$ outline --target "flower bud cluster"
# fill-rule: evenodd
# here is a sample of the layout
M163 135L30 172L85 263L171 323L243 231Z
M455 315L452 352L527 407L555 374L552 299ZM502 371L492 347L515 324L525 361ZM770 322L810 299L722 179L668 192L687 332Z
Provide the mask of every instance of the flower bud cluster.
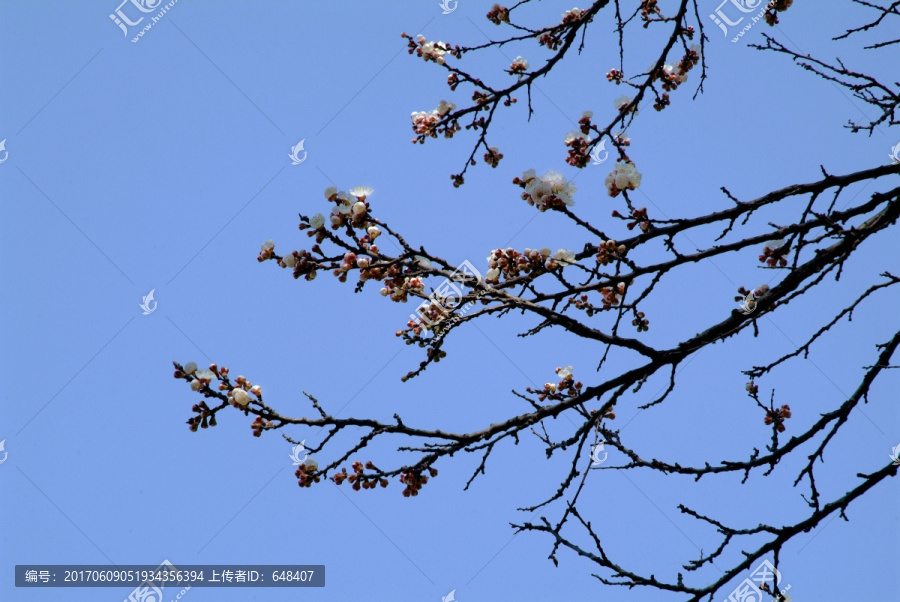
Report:
M577 397L580 393L583 387L583 383L574 380L573 373L572 365L564 367L556 367L555 372L560 379L558 382L546 382L541 390L529 388L525 389L530 393L537 394L540 401L550 400L557 401Z
M334 475L332 480L338 485L342 484L345 480L351 483L351 488L357 491L361 489L374 489L379 485L383 488L388 487L388 479L374 475L368 475L364 474L364 468L361 462L357 461L352 464L353 474L348 474L346 468L342 468L341 472ZM365 463L365 468L371 470L377 470L373 463L369 461Z
M521 253L512 248L492 250L489 256L487 256L488 268L484 281L492 285L498 283L501 275L506 280L515 278L523 274L527 274L544 269L545 264L551 254L550 249L545 247L539 250L535 250L527 248Z
M615 240L607 240L602 242L598 245L598 249L596 257L598 264L602 265L606 265L625 256L627 249L624 244L617 244Z
M424 137L429 136L435 138L442 132L446 138L452 138L455 132L459 131L461 128L455 120L451 123L439 128L438 126L441 121L447 114L456 109L456 105L453 102L441 100L437 108L428 112L422 111L411 113L412 125L414 131L418 136L411 141L416 142L424 143Z
M419 491L428 481L429 477L426 475L422 475L421 470L410 470L400 475L399 479L401 483L405 484L406 488L402 492L403 497L417 496ZM429 467L428 472L434 478L437 474L437 470Z
M502 23L509 23L509 12L508 8L495 3L486 15L487 19L496 25L500 25Z
M791 417L790 407L785 404L781 408L773 410L766 410L764 421L765 425L770 425L774 423L778 432L783 432L787 429L783 423L783 421Z
M785 240L779 239L780 240L771 241L764 246L762 254L759 257L759 261L766 264L769 267L783 267L787 266L787 261L786 256L791 249L791 245L785 243Z

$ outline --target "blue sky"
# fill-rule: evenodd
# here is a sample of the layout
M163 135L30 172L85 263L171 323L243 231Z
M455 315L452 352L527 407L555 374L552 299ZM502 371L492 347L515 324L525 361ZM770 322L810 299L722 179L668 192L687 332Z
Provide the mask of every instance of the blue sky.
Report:
M131 589L14 589L14 564L325 564L328 584L322 589L192 589L182 600L439 600L453 589L457 600L626 599L597 585L592 565L563 552L559 568L546 559L552 542L536 534L514 535L508 523L538 518L516 511L554 493L567 459L547 460L536 438L500 447L469 491L461 491L479 458L456 456L416 499L403 499L397 486L362 493L326 484L300 491L289 458L291 446L275 433L253 439L245 417L224 412L216 428L191 434L184 423L196 396L171 376L171 361L216 362L262 386L269 403L289 414L306 415L305 390L342 415L388 418L397 411L409 425L472 430L527 409L510 391L549 381L556 366L573 364L578 377L595 384L597 348L554 331L524 340L515 335L535 324L513 316L458 331L446 347L448 358L406 384L398 379L422 359L393 335L415 306L391 304L372 287L357 295L326 273L310 284L256 258L261 242L272 237L280 250L307 246L296 215L329 211L321 192L327 186L374 186L373 211L412 242L459 264L466 258L481 268L490 249L509 246L580 249L586 240L552 214L539 214L520 200L511 179L529 167L575 176L577 211L600 225L615 205L603 189L607 166L576 170L564 164L564 137L585 109L608 118L621 91L603 77L618 62L608 14L590 28L584 53L565 61L535 89L531 124L523 100L497 117L490 139L506 155L498 169L472 168L461 190L449 185L474 143L469 135L412 146L409 112L464 98L447 90L444 72L406 53L401 31L463 45L504 33L482 17L491 4L462 1L446 16L436 2L378 3L179 2L135 44L108 19L117 2L0 2L0 135L9 154L0 168L4 294L0 306L5 391L0 409L0 434L9 457L0 467L0 598L19 600L122 600ZM900 133L880 128L869 138L841 127L870 113L868 107L779 57L745 47L771 30L760 22L736 44L710 26L705 93L690 101L696 75L661 114L645 106L630 131L632 156L644 176L637 200L658 216L692 216L728 206L720 185L746 201L781 186L819 179L819 164L838 174L884 164ZM774 360L862 291L884 270L898 271L899 239L888 234L861 247L839 283L825 282L814 301L761 321L761 336L704 349L682 368L673 398L647 413L636 409L666 384L655 379L616 411L624 439L645 454L688 464L742 458L770 434L744 394L742 370ZM791 488L802 457L740 487L738 475L700 481L635 472L594 471L581 504L619 558L671 580L681 563L718 544L715 534L677 511L680 502L740 526L794 521L804 513L803 487ZM781 570L796 600L879 599L900 590L895 545L899 533L896 483L890 481L850 507L850 523L837 519L785 546ZM896 324L896 300L887 289L808 357L762 383L795 411L787 435L841 402ZM693 266L662 284L647 305L650 344L670 345L729 315L737 288L770 280L752 256L731 256ZM833 444L820 475L823 497L836 498L858 482L854 474L879 469L900 437L896 399L899 374L885 374ZM796 3L774 33L803 51L841 59L875 74L891 73L891 51L861 53L859 40L828 41L870 15L857 9ZM517 53L538 64L547 53L529 45L466 60L494 82ZM650 64L653 32L635 34L627 64L640 71ZM747 225L754 233L797 212L797 200ZM554 19L572 3L546 2L531 8L535 24ZM393 447L381 442L359 459L394 459ZM287 154L302 138L308 159L293 167ZM885 188L880 183L848 190L842 202ZM147 316L137 306L152 288L159 306ZM300 429L290 434L317 444L320 434ZM688 250L709 244L709 240L676 240ZM561 434L571 425L561 418L548 427ZM662 599L650 590L629 600ZM604 373L628 364L616 359Z

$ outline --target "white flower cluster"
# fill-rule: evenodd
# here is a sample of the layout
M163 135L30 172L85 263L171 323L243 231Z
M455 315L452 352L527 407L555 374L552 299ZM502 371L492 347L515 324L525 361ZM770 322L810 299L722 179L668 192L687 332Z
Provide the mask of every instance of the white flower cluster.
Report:
M580 19L584 11L576 7L575 7L570 10L562 13L563 20L565 21L568 19Z
M565 142L566 146L570 146L573 141L578 140L582 140L587 143L591 140L588 136L581 132L576 130L572 130L566 135Z
M325 189L324 196L331 201L337 201L336 206L331 210L330 221L333 228L339 228L344 222L344 217L358 218L366 212L368 207L364 200L375 191L370 187L356 187L347 192L338 190L334 185ZM324 224L324 216L318 214L310 220L310 227L317 228Z
M640 186L641 182L641 175L637 170L633 163L628 162L618 161L605 180L605 184L611 197L615 197L624 190L634 190Z
M411 117L413 124L413 128L416 134L431 134L443 116L457 108L453 102L441 100L437 108L429 112L422 111L418 112L412 112Z
M519 178L513 181L525 188L521 198L542 212L553 206L573 206L575 203L572 197L577 189L560 174L552 170L537 178L535 169L529 169Z
M422 35L418 35L417 40L420 45L417 53L426 61L430 60L442 65L445 63L444 55L446 54L447 48L445 44L441 41L435 42L427 42L425 37Z

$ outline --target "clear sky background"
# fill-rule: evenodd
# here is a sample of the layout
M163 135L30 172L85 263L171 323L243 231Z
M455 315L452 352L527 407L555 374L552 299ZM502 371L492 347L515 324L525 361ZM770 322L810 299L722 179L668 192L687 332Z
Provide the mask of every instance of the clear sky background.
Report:
M608 121L619 89L603 77L618 61L608 8L590 28L585 51L564 61L534 89L531 124L523 101L498 115L489 140L506 155L497 170L478 164L458 191L449 184L475 142L469 135L412 146L409 113L465 96L448 92L445 72L406 54L402 31L462 45L506 34L483 18L491 3L460 0L456 11L443 16L437 2L180 2L136 44L108 19L116 0L78 2L0 2L0 132L10 156L0 167L3 274L0 433L9 456L0 467L0 600L123 600L131 589L15 589L14 564L49 564L325 564L325 589L192 589L183 600L439 600L455 588L457 600L663 600L657 591L609 591L591 577L595 565L562 551L558 569L547 558L552 541L537 534L514 534L508 523L539 519L515 509L539 502L555 492L569 457L547 459L535 437L500 446L468 492L461 489L479 461L469 453L438 464L440 474L414 499L402 499L398 485L363 493L325 483L304 491L297 487L288 444L276 433L253 439L247 417L224 411L216 428L192 434L184 423L197 396L172 376L171 361L223 364L261 386L268 402L288 414L308 415L304 389L343 416L387 418L397 411L408 425L473 430L529 408L509 392L551 380L554 366L574 364L576 376L593 385L631 360L618 360L594 374L601 349L555 331L524 340L514 335L534 325L533 318L480 321L453 334L446 359L407 384L398 379L423 358L393 335L415 306L392 304L370 286L359 296L325 272L313 283L295 281L273 263L257 264L258 245L272 237L278 251L308 247L296 214L328 213L323 188L371 185L373 211L411 241L457 264L467 259L482 269L492 247L580 247L588 240L553 214L540 214L520 200L511 179L529 167L576 176L578 213L618 234L603 184L609 165L578 170L565 165L563 139L585 109ZM720 185L746 201L781 186L820 179L819 164L838 175L884 164L900 132L879 127L870 138L841 126L872 112L844 91L775 57L745 47L766 31L814 56L839 57L863 71L896 77L896 49L861 53L862 39L832 43L829 39L872 15L841 3L796 3L774 30L760 22L736 44L709 24L705 93L691 102L697 71L661 114L646 106L630 131L632 156L644 177L636 199L655 216L693 216L729 206ZM669 402L644 413L636 409L666 385L657 378L616 408L624 441L646 456L689 464L741 459L769 442L770 432L745 394L743 369L773 361L889 270L899 273L900 239L891 232L862 246L837 284L828 281L805 301L760 322L761 333L705 349L681 368L679 385ZM811 444L797 458L741 487L739 474L702 480L637 472L593 471L580 505L617 558L670 581L683 563L718 545L716 533L677 511L678 502L742 528L797 520L807 509L793 481ZM897 483L890 479L849 508L850 523L835 519L786 545L780 568L795 600L890 599L900 588L896 544L899 533ZM804 361L793 362L759 384L795 411L785 435L796 433L847 398L881 343L897 330L897 294L880 292ZM702 263L665 280L646 305L650 345L669 346L727 317L737 288L775 279L748 253ZM878 470L899 440L896 371L887 371L834 442L817 474L824 499L832 500L859 483L855 473ZM532 45L484 53L466 63L494 83L518 53L538 65L549 53ZM653 30L633 30L626 69L642 72L654 57ZM752 220L746 232L765 232L767 220L792 219L804 199ZM534 24L555 20L572 2L543 2L530 9ZM848 189L838 206L884 189L889 181ZM396 454L383 442L359 458L388 464ZM292 167L287 153L303 138L308 159ZM152 288L159 306L148 316L137 305ZM675 239L686 252L709 244L717 230L703 240ZM562 417L548 426L559 436L572 426ZM317 444L319 433L297 429L290 434ZM715 597L724 601L739 578ZM553 521L558 506L541 512Z

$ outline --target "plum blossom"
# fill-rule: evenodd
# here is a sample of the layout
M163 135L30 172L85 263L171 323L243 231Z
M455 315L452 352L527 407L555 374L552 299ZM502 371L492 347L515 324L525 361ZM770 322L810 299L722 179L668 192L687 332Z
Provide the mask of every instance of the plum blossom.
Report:
M351 189L349 193L361 201L365 201L366 197L371 195L374 191L371 187L365 186L359 186Z
M230 395L234 403L244 409L250 402L250 398L248 394L242 388L236 388L232 390Z
M617 110L621 111L631 104L633 102L633 98L627 95L623 95L614 100L614 105ZM635 115L639 114L638 113L637 107L632 107L631 112Z
M452 111L456 109L456 105L451 101L441 100L438 105L436 111L439 116L443 116Z
M416 51L418 56L422 57L426 61L433 61L439 64L443 65L445 61L444 56L449 48L441 41L435 42L427 42L425 36L419 35L416 38L419 45Z
M297 260L296 256L292 253L283 257L281 261L284 267L294 268L296 264Z
M574 6L572 9L562 13L563 22L568 22L574 20L580 19L584 11Z
M413 122L413 128L415 133L421 135L430 135L436 137L435 129L443 115L437 110L433 110L429 112L420 111L411 113L411 118Z
M582 132L573 130L566 135L565 141L565 145L570 146L573 141L578 140L582 140L588 143L590 139L584 134Z
M325 189L324 193L326 200L332 200L338 194L338 189L334 186L330 186Z
M529 69L530 65L527 59L521 56L517 56L513 61L509 69L510 73L520 75Z
M320 213L316 213L309 221L309 225L314 229L318 229L324 226L325 220L324 216Z
M377 238L381 234L381 230L376 226L372 225L367 228L367 233L370 239L373 240Z
M680 84L685 82L688 80L688 76L686 72L682 72L680 68L670 63L666 63L663 68L667 76L672 80Z
M521 198L542 212L554 206L561 207L574 205L573 195L577 188L556 171L550 171L537 178L534 169L529 169L519 178L514 178L513 183L525 188Z
M618 161L605 180L609 195L615 197L624 190L634 190L640 186L641 182L641 175L637 170L633 163L621 161Z
M183 367L183 372L186 374L193 374L197 369L197 365L196 363L191 361L192 362L187 362Z
M565 379L569 378L572 374L573 370L573 365L569 365L562 368L557 368L556 372L561 379Z
M545 258L544 267L548 270L553 270L559 267L563 267L574 264L576 262L576 258L574 252L564 249L559 249L551 256Z
M570 263L574 263L576 259L574 252L569 250L563 249L558 249L554 254L554 259L560 262Z

